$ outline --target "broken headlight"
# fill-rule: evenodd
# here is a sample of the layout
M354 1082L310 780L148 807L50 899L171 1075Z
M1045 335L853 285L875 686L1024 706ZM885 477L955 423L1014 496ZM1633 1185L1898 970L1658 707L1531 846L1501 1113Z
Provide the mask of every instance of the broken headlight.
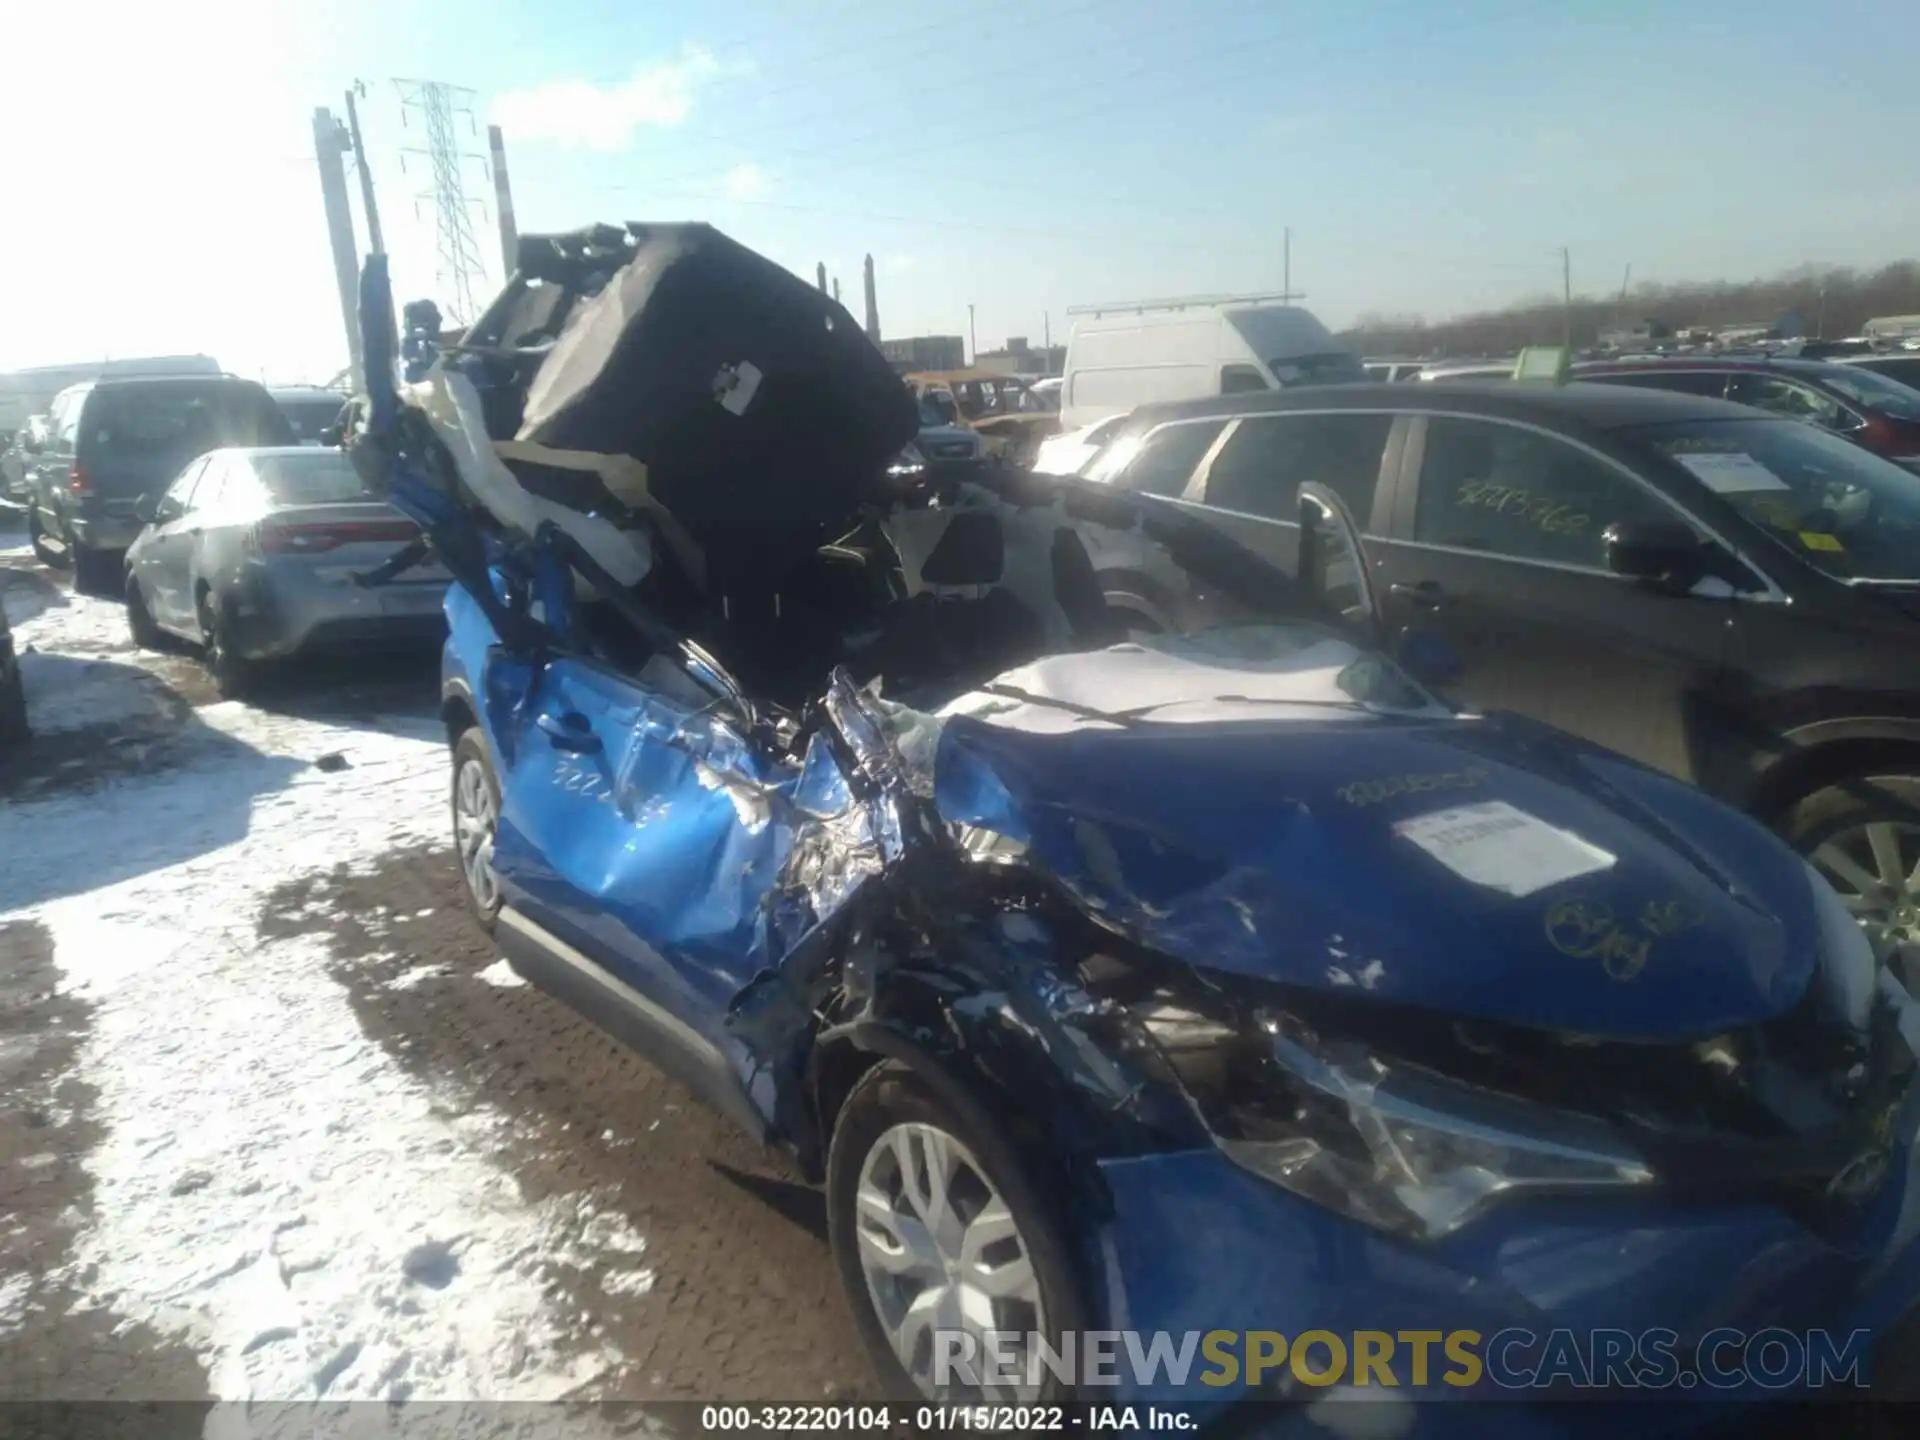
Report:
M1375 1226L1414 1238L1433 1239L1452 1233L1497 1200L1518 1194L1647 1186L1655 1179L1650 1165L1603 1121L1541 1107L1383 1057L1359 1042L1327 1040L1291 1018L1263 1021L1265 1058L1256 1101L1233 1105L1215 1142L1237 1164L1307 1199Z

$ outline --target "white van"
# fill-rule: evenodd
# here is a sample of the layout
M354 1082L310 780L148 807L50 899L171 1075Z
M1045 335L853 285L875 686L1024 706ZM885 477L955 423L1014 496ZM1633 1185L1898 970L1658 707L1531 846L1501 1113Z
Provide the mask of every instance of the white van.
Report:
M1142 405L1332 381L1358 381L1367 378L1358 359L1342 349L1328 330L1306 309L1253 296L1125 303L1068 310L1075 318L1068 345L1061 402L1061 430L1070 432Z

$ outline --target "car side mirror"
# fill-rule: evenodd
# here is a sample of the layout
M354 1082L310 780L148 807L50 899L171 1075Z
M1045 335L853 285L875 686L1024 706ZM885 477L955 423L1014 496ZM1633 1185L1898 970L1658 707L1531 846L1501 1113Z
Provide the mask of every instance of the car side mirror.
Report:
M1380 643L1380 613L1368 569L1359 529L1343 500L1330 488L1318 482L1303 482L1298 489L1299 541L1297 576L1299 585L1323 611L1336 612L1328 597L1335 579L1356 587L1358 618L1371 643ZM1332 618L1341 619L1342 613L1333 613Z
M1692 529L1679 522L1619 522L1609 526L1602 535L1608 567L1614 573L1680 592L1689 589L1708 570L1709 548Z
M143 523L148 524L155 523L159 512L159 502L154 496L142 496L136 502L134 509L135 516Z

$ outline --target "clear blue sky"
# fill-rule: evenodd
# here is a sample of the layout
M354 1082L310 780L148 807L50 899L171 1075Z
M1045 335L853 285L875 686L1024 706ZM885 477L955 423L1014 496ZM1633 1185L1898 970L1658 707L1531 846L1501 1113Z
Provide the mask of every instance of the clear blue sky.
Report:
M0 230L0 257L24 292L0 332L0 366L161 348L212 350L236 369L323 378L344 359L313 170L309 114L358 76L370 86L364 118L402 292L434 291L431 214L412 198L427 183L417 126L403 127L391 77L426 76L474 88L477 119L504 122L521 228L567 228L594 218L706 218L808 277L824 259L858 314L861 255L875 254L887 333L964 332L973 302L980 344L1065 330L1067 305L1127 296L1279 287L1283 229L1292 227L1293 284L1336 327L1370 311L1447 315L1559 290L1561 245L1571 250L1576 291L1613 292L1630 262L1635 282L1758 275L1808 262L1867 265L1920 253L1920 188L1914 185L1920 9L1912 0L1456 0L1298 4L1287 0L972 0L738 0L734 5L235 0L73 0L6 23L15 56L90 33L107 66L76 110L72 66L14 66L0 94L0 163L44 185L65 169L57 200ZM498 267L484 163L467 169L483 255Z

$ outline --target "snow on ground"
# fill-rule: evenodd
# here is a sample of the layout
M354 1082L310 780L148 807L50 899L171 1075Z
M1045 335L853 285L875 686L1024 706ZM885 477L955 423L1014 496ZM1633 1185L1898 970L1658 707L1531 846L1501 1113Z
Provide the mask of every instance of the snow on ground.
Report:
M366 729L260 712L228 702L194 712L206 743L186 748L180 768L123 779L99 791L0 805L0 920L33 919L48 927L64 989L94 1007L76 1074L98 1092L93 1112L105 1136L86 1159L96 1203L73 1243L69 1280L114 1314L187 1339L203 1357L215 1396L228 1401L378 1398L541 1399L567 1394L618 1364L618 1356L582 1349L549 1308L542 1266L609 1262L611 1284L634 1293L651 1284L640 1237L619 1234L571 1255L567 1235L591 1236L596 1213L585 1195L531 1207L487 1154L501 1117L442 1100L406 1074L361 1029L315 935L263 942L255 928L262 897L280 883L342 863L366 864L390 847L445 839L445 743L432 720L396 719ZM124 714L145 675L116 665L94 679L72 658L106 637L105 604L83 600L49 606L19 629L66 672L46 666L47 701L102 719Z

